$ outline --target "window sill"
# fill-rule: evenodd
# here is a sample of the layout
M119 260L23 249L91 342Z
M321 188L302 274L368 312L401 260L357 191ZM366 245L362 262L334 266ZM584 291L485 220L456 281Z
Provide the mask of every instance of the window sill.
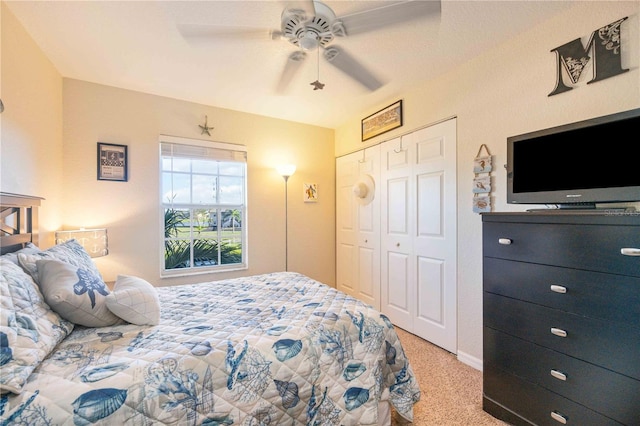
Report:
M248 270L248 265L244 264L239 264L221 268L200 269L196 270L173 270L169 271L163 270L160 274L160 278L169 278L189 276L205 275L221 273L244 270Z

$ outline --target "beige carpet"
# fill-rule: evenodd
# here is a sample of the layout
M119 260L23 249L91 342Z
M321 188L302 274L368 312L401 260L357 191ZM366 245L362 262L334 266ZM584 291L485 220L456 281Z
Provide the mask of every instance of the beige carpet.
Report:
M403 330L396 328L398 334L415 373L421 390L421 399L414 407L414 425L426 426L439 425L481 426L486 425L506 425L506 423L496 419L482 410L482 373L475 369L457 360L456 356L445 350ZM392 416L392 426L406 425L410 424L394 412Z

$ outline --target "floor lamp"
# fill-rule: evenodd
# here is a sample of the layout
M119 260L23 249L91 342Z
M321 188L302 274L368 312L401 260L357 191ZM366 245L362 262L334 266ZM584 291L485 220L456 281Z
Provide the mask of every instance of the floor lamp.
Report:
M296 165L288 164L286 165L282 165L277 167L278 173L284 178L285 186L285 271L288 271L288 181L289 177L293 175L296 169Z

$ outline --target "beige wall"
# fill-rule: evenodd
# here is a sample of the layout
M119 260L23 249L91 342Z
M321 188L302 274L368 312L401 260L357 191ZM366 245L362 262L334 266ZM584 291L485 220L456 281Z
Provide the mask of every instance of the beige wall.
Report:
M63 79L25 32L6 6L2 2L2 98L6 107L2 116L1 145L2 191L35 195L46 198L41 209L42 247L53 246L53 233L56 229L99 226L108 228L110 255L95 260L105 279L113 281L118 273L141 276L156 285L166 285L285 270L285 226L284 179L274 171L274 166L283 162L295 163L298 169L289 181L288 230L289 234L288 261L289 270L300 272L331 285L335 284L335 191L334 130L279 120L69 79ZM158 138L161 134L242 144L248 148L248 188L249 270L160 280L160 235ZM97 181L96 147L98 141L129 145L129 182ZM319 202L304 204L302 196L303 183L318 183ZM203 124L206 114L213 129L211 137L201 134L198 124Z
M65 227L108 227L110 255L95 260L106 279L113 279L117 273L139 275L157 285L166 285L278 271L284 269L285 210L283 178L275 172L274 166L283 162L295 163L298 169L288 182L289 196L288 224L289 240L289 270L301 272L329 284L335 283L334 194L334 134L332 130L202 105L64 78L64 140L63 215ZM161 235L158 138L161 134L247 145L248 153L248 252L249 270L194 277L159 279ZM100 181L96 179L96 145L98 141L127 145L129 152L129 182ZM303 203L302 188L305 182L318 183L320 200L316 203ZM206 114L213 129L211 137L202 134L198 125L203 123Z
M501 46L431 83L388 100L388 104L400 98L404 101L405 120L402 128L378 137L367 144L360 142L360 118L386 105L372 105L370 111L364 111L336 130L336 155L339 156L394 137L425 125L457 115L458 195L458 338L459 357L474 363L482 359L482 287L481 216L472 212L472 197L473 161L481 144L486 144L494 157L494 211L523 210L506 204L506 177L503 166L506 162L506 137L518 134L598 116L640 107L640 75L639 66L640 38L639 25L640 2L580 2L568 11L532 31L507 41ZM564 94L548 97L555 84L555 57L551 49L580 37L586 42L592 31L626 16L630 18L622 25L623 63L630 71L624 74L586 86L591 76L584 77L575 89Z
M1 42L2 67L0 75L0 83L5 110L0 116L2 123L0 134L0 189L5 192L10 192L44 197L40 217L40 241L45 248L53 244L53 230L58 229L61 223L59 203L62 191L62 77L51 63L43 54L3 2L0 5L2 11Z
M3 2L0 4L1 16L1 73L0 83L2 100L6 108L0 116L0 189L5 192L19 193L44 197L40 217L41 233L40 240L45 247L53 245L53 231L61 226L60 206L63 163L62 152L62 78L50 61L45 57Z

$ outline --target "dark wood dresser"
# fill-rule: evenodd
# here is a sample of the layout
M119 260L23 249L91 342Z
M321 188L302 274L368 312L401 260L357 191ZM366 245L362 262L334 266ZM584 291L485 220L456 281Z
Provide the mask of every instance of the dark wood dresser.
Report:
M568 213L525 212L483 214L483 409L495 417L515 425L640 425L640 213L631 212L619 213L612 212Z

